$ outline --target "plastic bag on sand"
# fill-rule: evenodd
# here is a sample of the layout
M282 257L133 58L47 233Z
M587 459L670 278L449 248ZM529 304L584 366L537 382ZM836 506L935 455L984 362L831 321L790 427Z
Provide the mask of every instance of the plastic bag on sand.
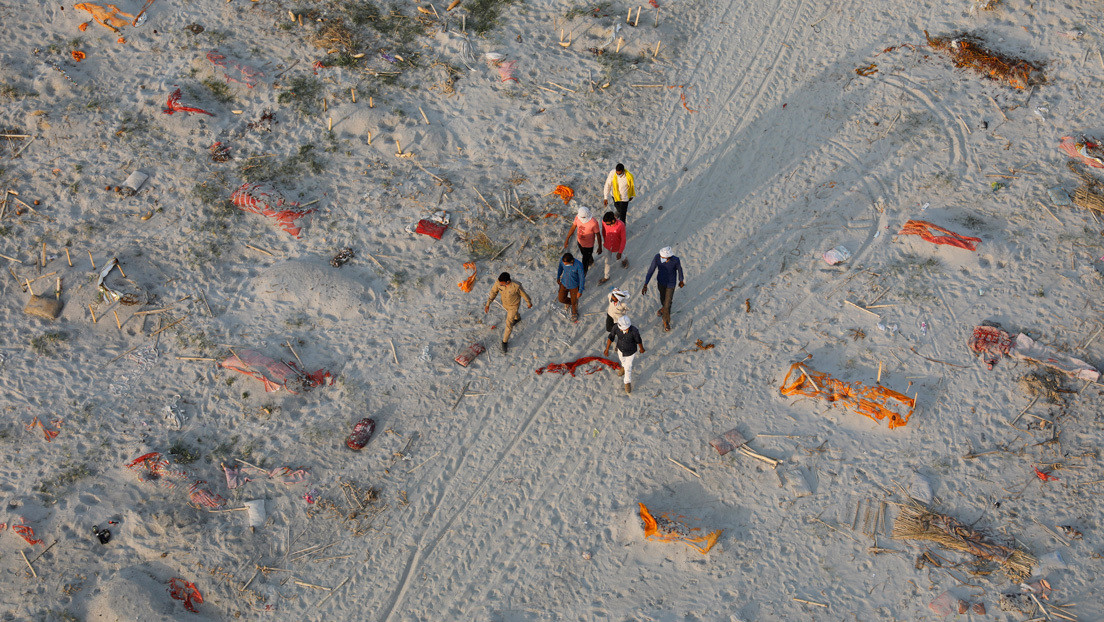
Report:
M640 518L643 524L645 539L653 541L668 542L682 542L704 555L713 547L724 530L720 529L707 533L700 528L689 526L687 517L679 515L674 516L664 513L653 515L643 503L638 503Z
M850 250L841 245L823 253L823 260L830 265L835 265L848 260L851 256Z
M263 525L266 519L266 513L263 499L245 501L244 503L247 510L249 526L253 528L259 527Z

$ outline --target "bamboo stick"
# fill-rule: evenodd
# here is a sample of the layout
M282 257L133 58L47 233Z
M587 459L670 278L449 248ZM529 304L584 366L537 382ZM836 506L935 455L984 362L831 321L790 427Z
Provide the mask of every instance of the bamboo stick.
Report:
M668 460L673 463L700 479L701 479L701 475L692 469L668 456Z

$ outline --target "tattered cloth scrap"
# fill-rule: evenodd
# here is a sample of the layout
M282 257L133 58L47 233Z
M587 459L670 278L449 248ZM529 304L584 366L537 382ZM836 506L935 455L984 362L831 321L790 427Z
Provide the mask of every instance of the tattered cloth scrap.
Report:
M244 84L249 88L253 88L257 83L259 77L266 75L258 69L249 65L241 64L234 61L227 61L225 57L217 49L209 52L206 57L212 64L224 70L224 76L227 81L232 81Z
M516 69L517 61L512 60L500 63L498 66L498 70L500 77L500 81L503 82L511 81L518 82L518 79L513 75Z
M163 113L171 115L177 112L190 112L203 114L214 117L214 114L199 108L190 107L182 105L180 101L182 94L180 88L176 88L174 92L169 96L166 102L166 108L163 109Z
M479 355L486 351L483 343L475 342L466 347L454 358L455 362L464 367L466 367Z
M288 467L279 467L270 471L249 465L229 466L222 464L228 488L234 489L262 476L285 485L292 485L304 482L309 478L309 472L304 468L292 469ZM256 477L248 477L251 472Z
M792 365L784 378L780 391L785 396L803 395L832 402L840 401L847 407L858 413L878 421L888 417L888 425L890 429L905 426L911 417L915 407L915 399L901 393L879 386L868 387L858 382L845 383L825 373L811 370L799 362ZM791 382L790 377L795 375L795 379Z
M981 238L963 236L951 231L926 221L916 220L909 220L899 232L900 235L917 235L926 241L941 245L949 245L976 252L978 244L982 242ZM932 231L938 232L944 235L934 235Z
M25 540L29 545L33 546L37 544L41 544L43 540L35 538L35 534L33 528L29 525L25 524L27 520L23 517L20 517L20 523L16 524L14 523L10 525L11 530ZM0 531L9 526L5 523L0 523Z
M194 583L188 582L183 579L174 577L170 579L169 585L169 589L171 597L176 600L180 600L184 602L184 606L189 612L198 613L195 604L201 604L204 602L201 594Z
M994 542L991 537L964 524L951 517L939 514L914 501L900 507L900 511L893 525L892 534L893 539L910 540L922 540L934 542L945 548L970 554L982 559L1000 564L1003 570L1012 581L1020 582L1028 578L1037 562L1036 557L1017 549Z
M592 362L599 363L591 368L583 371L586 375L590 375L602 369L601 365L605 365L614 370L621 369L621 365L617 362L602 357L594 356L586 356L573 361L562 363L551 363L534 371L539 375L548 372L561 374L568 373L574 377L577 368Z
M552 193L561 197L565 204L569 204L574 196L574 192L573 189L565 185L558 185Z
M666 542L682 542L704 555L713 547L724 530L720 529L705 533L702 528L691 526L687 517L681 515L673 516L667 513L661 513L654 516L643 503L638 503L640 518L643 524L645 539L653 541Z
M471 274L466 278L464 280L457 283L458 287L464 292L467 293L472 291L477 274L477 268L475 263L471 262L466 262L463 267L467 270L471 270Z
M1014 359L1029 361L1052 368L1069 376L1098 383L1101 372L1083 360L1061 353L1051 347L1039 343L1022 333L1013 336L998 327L990 326L979 326L974 329L969 345L974 354L983 354L983 359L990 370L1001 356L1007 356Z
M323 369L308 373L300 369L296 363L275 360L253 350L240 350L220 363L222 367L242 373L262 381L267 392L275 392L283 388L294 394L300 393L326 384L328 378L333 383L332 374Z
M126 464L127 469L139 470L139 481L157 483L165 488L172 489L176 487L175 479L185 481L193 478L184 470L173 467L168 459L162 457L159 452L149 452ZM206 481L196 479L189 485L188 490L189 501L195 506L201 506L209 508L218 508L225 504L226 500L220 496L211 492L205 487Z
M120 11L116 5L108 4L106 8L92 3L78 3L73 7L77 10L83 10L88 11L96 22L108 28L114 32L118 32L120 28L132 25L135 19L135 16Z
M301 227L296 223L300 219L318 210L314 209L303 209L299 203L288 201L278 191L258 183L252 183L246 182L231 195L231 201L239 208L277 220L279 227L294 237L299 239L301 232Z
M1058 148L1062 151L1086 165L1095 168L1104 168L1104 150L1099 143L1086 137L1082 137L1081 140L1077 140L1070 136L1062 136Z

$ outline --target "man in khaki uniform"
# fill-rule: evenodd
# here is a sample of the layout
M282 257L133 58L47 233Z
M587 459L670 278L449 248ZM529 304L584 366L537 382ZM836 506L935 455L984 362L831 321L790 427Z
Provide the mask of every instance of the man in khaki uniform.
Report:
M508 348L508 342L513 326L521 320L519 311L522 298L526 303L528 308L533 308L530 298L523 288L520 283L512 282L509 272L503 272L499 276L490 293L484 309L485 313L489 312L490 305L501 292L501 303L507 312L501 346L502 353L506 353Z

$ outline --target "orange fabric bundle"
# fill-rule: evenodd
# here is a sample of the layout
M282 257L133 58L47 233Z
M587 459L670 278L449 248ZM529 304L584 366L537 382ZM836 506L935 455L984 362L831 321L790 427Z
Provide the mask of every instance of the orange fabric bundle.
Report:
M909 220L900 231L899 235L918 235L926 241L937 244L950 245L967 250L976 251L978 245L983 241L979 238L963 236L928 222L919 220ZM945 235L936 236L932 232L933 230Z
M646 540L665 542L676 542L681 541L704 555L713 547L724 530L720 529L701 535L702 528L690 527L686 522L685 517L679 516L673 518L665 513L653 516L643 503L638 503L640 510L640 518L643 525Z
M569 203L574 196L574 192L572 188L564 185L558 185L552 193L561 197L564 201L565 205Z
M908 422L915 407L915 399L901 393L880 386L868 387L858 382L846 383L834 378L827 374L808 369L799 362L793 364L785 376L780 391L785 396L802 395L832 402L841 401L851 410L878 421L889 417L888 428L904 427ZM900 409L908 409L902 414L890 409L891 404ZM798 376L791 382L791 378L796 372Z
M204 603L203 598L201 594L194 583L187 581L183 579L174 577L170 579L170 594L173 599L184 601L184 607L189 611L193 613L198 613L194 603Z
M76 62L80 62L86 58L86 54L81 51L77 51L73 50L75 51L71 51L71 56Z
M120 11L115 5L109 4L106 8L92 3L79 3L74 6L75 9L88 11L96 22L116 32L121 28L132 24L135 18L134 16Z
M471 275L464 280L458 283L458 287L465 292L470 292L472 291L477 274L477 269L475 263L471 262L465 262L464 268L472 271Z

